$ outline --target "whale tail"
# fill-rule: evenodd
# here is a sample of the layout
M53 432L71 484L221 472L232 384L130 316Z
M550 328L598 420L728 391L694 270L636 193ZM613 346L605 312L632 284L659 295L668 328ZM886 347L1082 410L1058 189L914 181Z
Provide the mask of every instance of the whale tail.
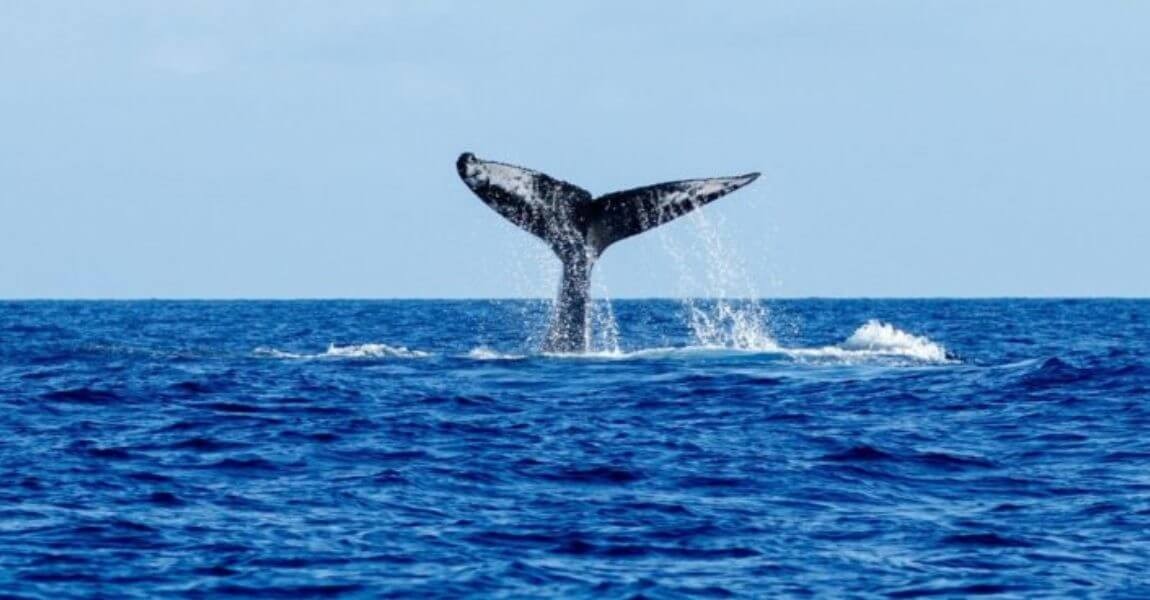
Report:
M667 182L593 197L587 190L537 171L502 163L480 160L470 153L464 153L457 159L457 170L464 183L486 204L510 222L546 241L563 263L563 277L555 313L544 347L545 352L584 352L588 346L588 313L590 273L596 259L612 244L663 224L711 202L754 181L760 174L754 173L739 176Z

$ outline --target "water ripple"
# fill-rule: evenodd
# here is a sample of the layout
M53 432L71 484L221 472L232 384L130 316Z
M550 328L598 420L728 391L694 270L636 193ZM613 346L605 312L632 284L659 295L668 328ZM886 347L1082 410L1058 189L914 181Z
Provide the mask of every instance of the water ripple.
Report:
M511 301L409 302L0 302L0 477L0 591L10 597L347 597L414 596L699 597L1150 596L1143 570L1150 561L1150 443L1144 441L1150 415L1150 303L1139 301L786 301L755 314L785 315L802 326L748 336L708 329L710 344L696 338L684 314L707 304L652 300L616 302L617 347L589 356L548 357L535 353L527 327L547 322L539 304Z

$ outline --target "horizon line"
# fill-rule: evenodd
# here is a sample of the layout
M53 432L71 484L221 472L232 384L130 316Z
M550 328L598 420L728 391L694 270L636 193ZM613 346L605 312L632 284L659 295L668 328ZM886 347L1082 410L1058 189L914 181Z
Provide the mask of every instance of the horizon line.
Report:
M307 301L320 302L360 301L366 302L408 301L441 302L486 301L535 301L552 302L555 298L539 296L474 297L460 296L433 297L429 296L415 296L359 297L351 296L247 297L232 296L210 297L163 297L157 296L121 297L0 297L0 303L33 302L303 302ZM698 300L763 301L820 300L936 300L965 301L1008 300L1150 300L1150 296L1096 295L1060 295L918 296L871 295L845 296L796 295L790 296L746 297L674 296L629 296L593 298L597 301L671 301Z

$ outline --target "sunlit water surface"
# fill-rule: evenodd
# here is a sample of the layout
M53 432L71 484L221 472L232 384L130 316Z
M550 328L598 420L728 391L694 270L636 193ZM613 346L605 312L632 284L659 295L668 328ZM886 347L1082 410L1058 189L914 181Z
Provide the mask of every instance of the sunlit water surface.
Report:
M0 304L0 590L21 597L265 594L372 596L376 594L652 597L867 593L896 596L991 593L1019 596L1150 595L1150 301L932 301L616 302L598 311L596 352L581 357L537 354L547 303L519 301L141 302L21 302Z

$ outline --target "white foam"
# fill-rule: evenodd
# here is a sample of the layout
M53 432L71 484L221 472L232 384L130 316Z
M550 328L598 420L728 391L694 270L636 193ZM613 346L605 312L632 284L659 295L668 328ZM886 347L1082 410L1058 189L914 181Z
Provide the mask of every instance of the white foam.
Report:
M479 346L471 350L467 353L467 357L476 360L520 360L526 358L526 355L518 354L503 353L485 346Z
M918 362L935 363L945 363L954 362L945 347L924 336L918 336L898 329L890 324L872 319L861 326L845 340L839 344L820 348L802 349L789 349L784 351L795 358L831 359L840 361L857 362L878 359L904 359Z
M784 355L785 352L777 348L771 350L742 348L719 346L692 345L676 347L656 347L625 351L619 350L605 350L575 353L541 353L544 357L574 360L630 360L651 359L700 358L734 356L767 355Z
M859 328L844 342L840 346L846 350L867 351L879 353L887 353L911 357L926 361L941 362L948 360L948 354L945 348L924 336L917 336L898 329L887 323L872 319Z
M429 357L430 353L418 350L414 350L401 346L391 346L384 344L369 343L360 345L340 346L331 343L323 356L346 358L416 358Z
M254 350L254 354L273 358L288 359L358 358L421 358L431 356L430 353L418 350L414 350L401 346L392 346L385 344L369 343L356 345L340 346L331 343L325 352L312 354L288 352L269 347L259 347Z
M619 350L566 354L543 353L549 358L604 360L699 358L715 358L759 355L816 364L874 364L878 365L943 364L956 362L943 346L924 336L916 336L877 320L869 320L841 343L829 346L805 348L791 348L779 346L768 336L749 339L723 338L724 343L704 344L676 347L657 347L624 352Z
M257 356L264 357L286 359L293 359L306 358L307 355L300 354L282 351L271 347L261 346L253 349L253 354Z
M819 364L943 364L956 362L942 345L927 338L909 333L881 321L872 319L863 324L845 340L835 345L806 348L792 348L780 346L767 335L742 336L729 334L711 337L719 343L705 343L679 347L656 347L627 351L614 348L582 353L545 353L541 355L551 358L583 360L627 360L693 358L715 358L759 355ZM325 352L312 354L290 352L268 347L258 347L252 352L257 356L286 359L422 358L432 356L429 352L379 343L339 346L331 343ZM465 357L475 360L524 360L528 355L501 352L486 346L479 346L469 351ZM726 326L738 325L738 319L726 320ZM754 333L762 333L760 328L750 328Z

